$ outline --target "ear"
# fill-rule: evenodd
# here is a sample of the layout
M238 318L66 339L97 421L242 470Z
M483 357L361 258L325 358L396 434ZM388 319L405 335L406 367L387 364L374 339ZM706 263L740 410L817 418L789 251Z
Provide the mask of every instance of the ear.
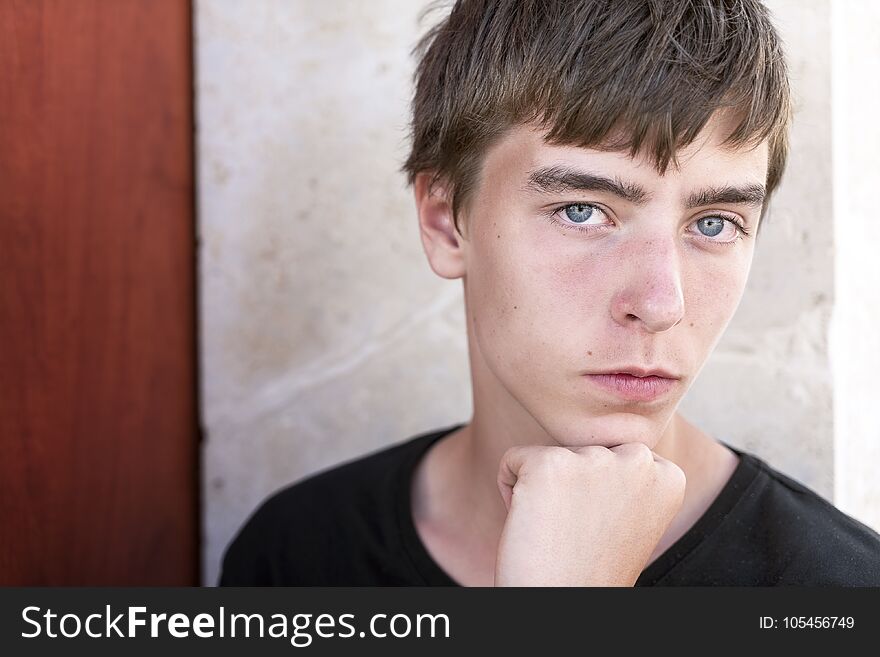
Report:
M418 173L414 181L414 191L420 229L421 240L432 270L439 276L449 279L461 278L465 273L465 260L463 250L463 238L455 229L450 195L446 183L438 182L430 189L431 174L427 172Z

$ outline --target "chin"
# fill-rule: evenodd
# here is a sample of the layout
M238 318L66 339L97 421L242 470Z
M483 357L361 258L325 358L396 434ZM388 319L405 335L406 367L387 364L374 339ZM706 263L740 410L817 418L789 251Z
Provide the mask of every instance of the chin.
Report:
M624 443L641 442L653 449L660 440L672 413L639 414L636 409L598 415L573 415L561 422L558 415L547 427L548 432L560 445L571 447L594 445L610 448Z

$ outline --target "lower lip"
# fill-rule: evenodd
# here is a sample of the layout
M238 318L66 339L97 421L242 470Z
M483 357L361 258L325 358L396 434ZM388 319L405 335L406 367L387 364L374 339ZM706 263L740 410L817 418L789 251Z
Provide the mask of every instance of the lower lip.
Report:
M674 379L656 376L637 377L629 374L593 374L584 376L600 387L628 401L651 401L667 394L677 385L679 379Z

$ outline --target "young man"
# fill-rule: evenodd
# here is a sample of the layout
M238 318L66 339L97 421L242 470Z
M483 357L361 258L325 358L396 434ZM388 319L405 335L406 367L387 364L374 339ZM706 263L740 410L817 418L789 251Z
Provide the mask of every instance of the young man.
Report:
M744 291L764 211L784 169L790 111L788 79L778 37L759 0L544 0L538 1L460 0L445 20L422 40L413 110L413 146L404 168L413 184L423 245L431 267L439 276L463 281L473 389L472 421L423 434L309 477L274 494L251 516L225 553L220 584L253 585L880 585L880 536L753 455L712 439L675 410L734 314Z

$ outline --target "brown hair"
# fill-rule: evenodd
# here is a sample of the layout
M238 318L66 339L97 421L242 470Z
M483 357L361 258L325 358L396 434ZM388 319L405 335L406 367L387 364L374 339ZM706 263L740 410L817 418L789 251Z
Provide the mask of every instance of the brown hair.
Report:
M788 76L780 39L763 4L758 0L458 0L447 16L421 39L413 52L418 58L412 107L411 152L402 168L411 185L420 171L432 172L431 185L442 179L449 186L456 230L459 212L478 182L482 157L488 147L510 127L533 122L544 129L549 143L627 150L633 156L643 149L652 156L661 175L680 148L692 142L716 110L729 109L740 122L724 142L732 148L769 141L767 199L780 181L787 157L791 106Z

